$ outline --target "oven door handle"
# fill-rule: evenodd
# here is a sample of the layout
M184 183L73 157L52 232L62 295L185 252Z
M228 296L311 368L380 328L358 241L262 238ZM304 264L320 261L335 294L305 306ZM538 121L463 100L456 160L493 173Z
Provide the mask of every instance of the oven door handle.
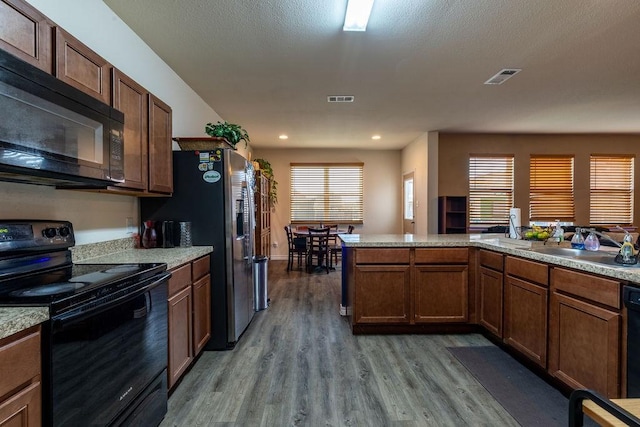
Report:
M109 309L146 293L169 279L172 275L169 271L160 276L156 276L147 284L131 293L128 293L103 304L95 304L97 301L93 301L87 304L93 307L86 309L86 305L78 307L70 311L54 317L52 319L54 329L82 320L93 315Z

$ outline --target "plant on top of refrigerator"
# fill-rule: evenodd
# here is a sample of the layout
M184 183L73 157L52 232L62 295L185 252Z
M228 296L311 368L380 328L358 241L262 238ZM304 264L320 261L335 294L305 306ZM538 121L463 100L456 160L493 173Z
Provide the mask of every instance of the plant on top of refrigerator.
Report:
M247 147L247 143L250 142L249 136L246 130L237 124L229 123L227 121L223 122L218 121L217 123L207 123L205 127L205 131L209 136L216 137L220 137L224 138L235 148L236 144L243 140L245 141L245 148Z

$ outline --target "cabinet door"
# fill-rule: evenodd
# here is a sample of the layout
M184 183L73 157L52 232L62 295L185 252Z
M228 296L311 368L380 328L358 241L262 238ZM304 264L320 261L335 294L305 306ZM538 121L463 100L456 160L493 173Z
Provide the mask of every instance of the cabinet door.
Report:
M172 112L170 107L151 94L149 96L149 162L148 166L149 174L149 184L148 188L150 192L171 194L173 190L172 149Z
M504 298L504 342L514 348L540 366L546 369L547 361L547 313L548 289L507 275L505 281Z
M105 103L110 104L111 93L110 84L110 64L105 60L77 39L59 27L55 27L56 49L55 74L57 78Z
M416 323L432 323L467 322L468 318L468 265L454 265L440 266L434 265L432 266L415 266L415 308L414 319Z
M148 162L148 92L141 86L120 71L114 68L112 77L113 97L112 106L125 114L124 134L124 182L116 185L120 187L142 190L147 190Z
M168 388L172 387L189 366L193 358L192 333L192 303L191 286L188 286L168 299L168 335L169 339L168 348Z
M18 0L0 0L0 48L50 74L53 72L53 64L52 55L53 51L52 38L52 26L41 13L24 1Z
M24 389L5 400L0 403L0 427L37 427L42 425L41 418L41 395L42 391L40 382L34 382Z
M479 324L483 326L487 331L502 339L503 329L503 274L499 272L480 266L479 273Z
M193 334L194 356L196 356L200 353L211 336L211 282L210 275L205 276L192 284L193 292Z
M550 308L549 347L549 356L548 369L551 374L573 388L581 388L592 389L608 398L620 398L620 340L621 314L552 291Z
M373 323L387 324L392 323L410 323L410 266L376 265L355 265L355 292L354 323L368 324Z

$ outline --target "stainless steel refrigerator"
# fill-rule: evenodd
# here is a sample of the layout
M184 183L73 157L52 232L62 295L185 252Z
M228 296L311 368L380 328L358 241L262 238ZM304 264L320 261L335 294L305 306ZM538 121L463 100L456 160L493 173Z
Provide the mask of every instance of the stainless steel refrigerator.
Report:
M174 151L173 156L174 190L172 198L145 198L140 201L141 220L172 221L176 224L180 221L191 221L192 245L213 245L214 249L211 255L211 315L212 337L204 349L211 350L232 349L249 324L254 314L253 267L254 230L255 226L254 183L254 176L251 163L231 149L216 149L208 151Z

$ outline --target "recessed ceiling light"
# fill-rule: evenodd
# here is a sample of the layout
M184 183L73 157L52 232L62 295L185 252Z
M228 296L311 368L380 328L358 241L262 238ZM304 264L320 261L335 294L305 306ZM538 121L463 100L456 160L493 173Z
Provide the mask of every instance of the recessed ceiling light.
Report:
M279 139L284 140L288 139L288 136L285 134L281 134L283 135L279 135Z
M381 136L379 135L373 135L371 138L371 139L376 140L380 140L381 138Z
M343 29L343 31L365 31L367 25L374 0L348 0Z

